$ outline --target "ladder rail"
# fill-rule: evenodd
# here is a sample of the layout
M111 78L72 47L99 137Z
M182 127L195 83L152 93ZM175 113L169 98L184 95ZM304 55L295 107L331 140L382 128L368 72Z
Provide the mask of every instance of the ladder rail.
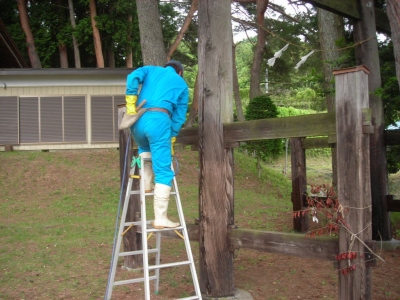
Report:
M176 201L180 204L177 206L179 218L181 222L181 226L183 226L183 230L182 231L184 239L186 252L187 254L188 259L192 262L190 266L192 277L193 284L195 289L196 295L200 295L199 296L201 300L201 293L198 281L193 255L191 249L190 242L189 238L186 224L181 203L180 194L178 188L176 177L174 175L173 182L174 188ZM172 167L173 169L173 165L171 163Z
M122 234L124 230L126 218L129 202L130 194L127 192L125 198L123 208L120 219L120 225L119 227L117 241L114 249L119 254L119 250L121 246L123 236L122 235ZM108 288L107 293L107 300L110 300L112 295L112 291L115 284L115 282L116 268L118 263L119 255L116 255L113 253L112 269L111 271L110 278L111 286ZM127 191L129 191L132 189L132 182L131 177L128 181L127 187ZM130 173L135 172L135 168L136 166L132 167L134 168L132 172Z
M140 188L139 186L140 196L141 217L142 225L142 238L143 258L144 289L145 293L145 300L150 300L150 290L149 275L148 254L147 229L147 224L146 201L146 197L145 193L144 180L143 171L144 161L142 157L140 157L141 163L141 167L139 171L140 177Z
M143 171L143 167L139 167L139 191L132 191L133 180L133 176L129 177L123 208L121 215L117 241L113 248L112 269L110 273L109 284L112 283L107 290L107 300L111 300L112 292L114 286L144 282L144 294L145 300L150 300L150 280L154 280L154 291L158 295L160 280L160 269L188 265L189 264L196 296L179 299L202 299L201 293L198 281L193 255L191 250L189 238L175 175L173 178L173 187L170 194L170 197L174 196L180 224L179 227L159 229L148 227L153 222L147 219L146 206L146 197L153 196L155 192L145 192ZM162 231L167 231L170 230L181 231L186 250L187 260L169 263L161 264L161 245ZM117 281L115 282L116 270L119 257L131 256L129 255L142 255L143 261L143 277ZM124 232L124 228L134 226L141 228L142 244L142 250L120 252ZM141 221L125 222L131 195L139 195L140 201ZM156 233L156 249L148 249L148 234ZM149 265L149 254L155 254L155 265ZM143 166L145 160L149 161L152 159L144 159L140 157L140 166ZM130 174L134 176L136 168L136 163L132 168ZM154 275L150 275L150 271L154 271ZM174 170L172 162L171 169Z

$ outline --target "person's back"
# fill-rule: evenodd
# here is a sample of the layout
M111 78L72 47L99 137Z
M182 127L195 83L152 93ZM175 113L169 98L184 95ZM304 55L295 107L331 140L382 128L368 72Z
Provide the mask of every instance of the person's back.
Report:
M172 67L163 67L150 66L141 68L138 73L133 72L131 76L137 76L144 81L138 98L138 106L145 98L146 102L143 107L145 108L158 107L167 109L171 113L173 112L173 108L181 101L185 101L188 96L188 88L186 83L182 77L178 75Z
M137 145L139 154L143 158L151 158L151 162L146 160L143 167L144 171L145 190L149 191L154 188L154 227L159 228L180 226L179 224L168 220L167 212L172 180L175 175L171 168L173 144L186 118L189 96L188 87L182 76L184 67L177 61L170 61L165 67L147 66L137 69L127 76L126 103L126 112L121 123L125 122L120 128L124 129L129 127ZM153 171L155 175L155 186L153 182ZM142 89L138 95L140 84ZM136 101L139 105L137 112Z

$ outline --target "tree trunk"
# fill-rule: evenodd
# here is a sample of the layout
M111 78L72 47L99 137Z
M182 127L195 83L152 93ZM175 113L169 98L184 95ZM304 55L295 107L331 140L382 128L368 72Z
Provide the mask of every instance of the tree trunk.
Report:
M376 28L374 8L369 0L360 0L361 14L361 19L354 22L354 42L357 43L362 41L366 41L355 48L357 64L366 66L370 71L368 76L369 104L372 114L372 123L374 131L370 136L370 177L375 179L371 181L371 188L373 216L372 221L373 239L380 240L390 240L391 238L389 214L387 210L386 193L388 189L388 183L386 161L386 149L384 143L384 120L382 99L373 93L381 86L381 80L378 47L376 36Z
M132 22L133 18L132 15L129 15L128 18L128 23L130 27L130 29L127 38L127 44L130 46L127 46L126 60L125 61L126 68L132 68L133 66L133 61L132 42Z
M28 53L29 59L30 59L30 63L32 68L42 68L40 59L36 50L35 46L34 39L29 23L29 19L27 11L27 5L26 0L17 0L17 5L19 13L20 18L21 26L25 34Z
M200 222L199 226L200 284L202 294L208 297L225 297L234 295L233 255L228 242L228 231L234 225L233 196L233 149L225 149L224 141L223 122L232 123L232 51L226 51L227 45L232 46L232 37L230 0L200 0L199 5L199 124L199 165L200 169L199 184L199 200Z
M233 42L232 47L232 59L233 87L233 92L236 110L236 113L238 121L241 122L245 120L243 110L242 104L240 96L240 92L238 80L237 70L235 56L236 45Z
M108 48L106 52L107 56L107 67L110 68L115 68L115 53L113 48Z
M61 44L59 45L60 61L60 68L68 68L68 61L67 48L66 44Z
M250 88L250 100L257 96L262 94L260 87L260 69L263 55L266 41L266 31L264 30L265 24L265 19L264 15L268 5L269 0L256 0L257 8L257 42L256 47L254 53L254 57L251 71Z
M391 37L393 44L395 60L396 68L396 74L398 81L400 87L400 2L397 0L386 0L387 9L387 14L389 19L391 30Z
M97 23L95 18L97 17L95 0L90 0L89 6L90 10L91 21L93 32L93 36L95 52L97 65L98 68L104 68L104 60L102 50L101 40L100 33L97 27Z
M160 66L164 65L167 61L167 57L164 45L161 25L157 0L136 0L137 12L139 23L140 39L142 54L143 61L144 65L156 65Z
M188 28L192 20L194 14L197 10L198 6L198 0L192 0L192 4L187 16L186 17L181 29L178 34L174 42L171 46L168 52L167 57L167 61L169 61L170 60L172 55L177 48L184 35Z
M187 119L184 126L186 128L193 127L193 125L195 122L198 115L198 101L199 97L198 92L199 88L198 77L198 73L196 77L194 92L193 95L193 99L191 107L188 118Z
M75 33L72 33L73 45L74 52L75 68L81 68L80 53L78 43L74 34ZM69 11L70 17L71 26L75 31L76 26L74 10L73 4L73 0L68 0Z
M340 16L327 11L323 9L317 8L318 28L322 56L324 76L324 92L326 99L326 103L328 112L335 112L335 90L332 71L333 71L335 67L340 55L339 51L335 51L337 48L336 43L340 38L344 38L344 26L343 17ZM337 185L337 169L336 148L332 148L332 184L336 189Z

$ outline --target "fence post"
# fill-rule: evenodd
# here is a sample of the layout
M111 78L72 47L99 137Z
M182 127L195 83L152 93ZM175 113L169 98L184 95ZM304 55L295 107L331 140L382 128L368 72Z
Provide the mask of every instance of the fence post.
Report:
M133 144L133 136L130 140L130 145L128 145L128 154L126 151L127 144L129 140L130 130L128 129L119 131L120 174L122 190L122 207L124 201L128 182L132 157L137 154L137 149L134 149ZM136 232L136 225L126 233L123 238L124 252L142 250L142 244L141 233ZM126 221L129 222L137 221L140 216L140 199L139 195L131 195L127 212ZM124 256L124 269L135 269L143 266L142 255L130 255L128 256ZM123 115L125 111L125 104L121 105L118 105L118 124L120 124ZM137 191L139 188L139 180L133 180L132 189Z
M307 189L306 170L306 162L305 151L302 147L302 138L291 138L290 141L291 153L291 157L292 191L291 197L293 208L293 212L301 211L304 207L303 198L304 200L304 195ZM293 217L293 222L294 230L300 232L306 232L308 229L308 216L301 215L298 217Z
M366 262L366 245L372 237L372 210L371 205L369 133L365 128L363 113L369 107L368 80L369 70L362 65L357 67L335 71L336 108L337 158L338 190L338 198L340 205L339 212L343 215L342 225L339 230L339 252L349 254L346 258L339 259L339 299L371 299L371 271Z

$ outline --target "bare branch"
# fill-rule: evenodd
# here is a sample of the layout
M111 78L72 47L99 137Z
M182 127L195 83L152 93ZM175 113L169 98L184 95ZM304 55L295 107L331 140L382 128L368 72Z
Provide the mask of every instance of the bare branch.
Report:
M182 39L190 24L194 14L197 10L198 6L198 0L193 0L192 3L191 7L186 17L181 29L178 34L174 42L168 51L167 56L167 61L169 61L172 55L177 48Z

